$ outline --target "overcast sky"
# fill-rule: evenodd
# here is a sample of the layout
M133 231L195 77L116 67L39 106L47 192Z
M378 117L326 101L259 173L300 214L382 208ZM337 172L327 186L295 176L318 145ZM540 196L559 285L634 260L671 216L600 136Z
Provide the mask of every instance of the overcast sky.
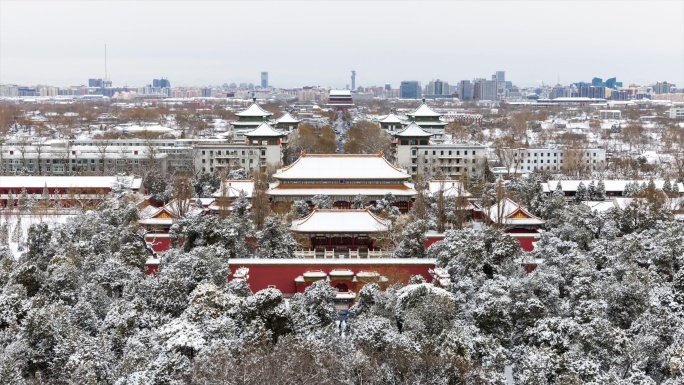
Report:
M453 84L462 79L488 78L497 70L506 70L506 78L521 86L587 81L595 76L644 85L664 80L684 86L684 1L348 1L86 1L22 1L0 0L0 82L22 84L81 85L90 77L104 77L104 48L107 44L108 74L114 86L150 84L153 78L167 77L173 86L252 82L258 84L260 71L269 71L270 84L279 87L310 85L343 87L350 83L350 70L357 71L357 86L390 84L396 88L401 80L428 81L437 77Z

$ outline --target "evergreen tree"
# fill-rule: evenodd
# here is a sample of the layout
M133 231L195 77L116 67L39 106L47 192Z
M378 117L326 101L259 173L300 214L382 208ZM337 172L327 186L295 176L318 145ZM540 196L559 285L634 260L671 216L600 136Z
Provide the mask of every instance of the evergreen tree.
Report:
M28 212L30 208L29 207L30 204L28 195L26 187L21 190L20 196L19 196L17 205L19 210L24 213Z
M587 188L587 194L588 200L595 201L597 197L596 185L594 180L592 180L589 184Z
M296 247L296 242L288 230L281 222L279 218L275 217L267 217L265 221L263 230L256 232L258 249L257 254L259 258L267 258L271 259L280 258L293 258Z
M297 200L293 202L293 204L291 210L295 219L300 219L305 217L310 214L310 211L309 206L307 202L302 200Z
M603 180L604 179L599 179L599 181L596 188L596 200L602 201L606 199L606 191L605 184Z
M20 243L23 237L22 219L21 216L17 216L17 221L14 227L12 234L11 241L15 243Z
M368 198L363 195L359 194L354 197L352 205L352 209L362 209L366 208L369 204Z
M587 189L582 181L581 180L578 186L574 200L575 203L579 203L588 200L587 197Z
M319 194L312 197L312 202L315 208L323 210L326 209L333 209L333 203L332 199L328 196L323 194Z

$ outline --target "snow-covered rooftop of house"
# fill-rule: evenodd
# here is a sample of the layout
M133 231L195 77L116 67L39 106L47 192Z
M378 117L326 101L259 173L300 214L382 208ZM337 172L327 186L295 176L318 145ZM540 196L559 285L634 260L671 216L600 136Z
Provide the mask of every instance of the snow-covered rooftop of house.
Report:
M253 193L254 187L254 180L226 180L223 184L222 188L216 192L211 195L214 197L220 198L218 197L236 198L240 196L241 192L244 192L246 198L251 198Z
M439 117L443 115L439 113L430 108L427 104L423 101L420 106L413 111L409 113L407 113L408 116L421 117Z
M265 117L273 114L265 110L261 107L255 102L248 107L244 110L234 114L239 117Z
M499 214L501 214L501 223L505 225L543 225L545 221L531 214L517 203L507 197L499 203L492 205L488 210L488 214L492 222L499 223Z
M301 219L296 220L292 222L291 230L295 232L306 233L367 233L388 231L390 227L390 222L378 217L367 210L323 210L315 209L309 215Z
M427 132L417 124L415 122L411 122L406 128L393 134L393 136L404 137L429 137L433 135Z
M562 190L568 192L576 192L581 181L587 188L592 181L592 180L550 180L542 185L543 192L548 193L555 191L559 182L560 182ZM649 180L604 180L605 190L608 192L620 192L624 191L627 184L629 183L636 182L640 185L649 183ZM665 181L663 180L654 180L654 183L657 189L662 189ZM681 182L677 184L680 192L684 192L684 186ZM594 184L598 186L598 180L594 180Z
M109 189L118 184L134 190L139 189L142 184L142 178L133 176L0 176L0 188L43 188L46 186L49 188L105 188Z
M297 119L296 119L286 112L286 113L275 121L278 123L298 123L301 121Z
M467 191L460 181L448 180L428 180L428 189L431 194L436 195L441 191L443 192L443 196L448 197L470 197L473 195Z
M360 154L332 154L310 155L303 152L299 159L289 166L279 170L273 177L282 180L356 180L362 179L367 180L406 180L411 177L403 170L392 165L384 158L382 152L376 155Z
M283 133L275 130L268 124L266 122L262 122L258 127L253 130L244 133L245 136L250 137L281 137L285 135Z

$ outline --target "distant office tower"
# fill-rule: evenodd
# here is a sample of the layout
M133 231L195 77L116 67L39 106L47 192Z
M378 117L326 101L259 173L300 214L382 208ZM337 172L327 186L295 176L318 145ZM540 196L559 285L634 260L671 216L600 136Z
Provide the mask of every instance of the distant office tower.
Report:
M264 88L262 89L268 88L269 84L268 83L268 72L261 72L261 88Z
M605 84L602 79L603 78L594 77L591 82L591 85L594 86L604 86Z
M601 86L590 86L585 84L577 88L576 92L573 92L572 96L575 97L598 98L601 99L605 98L606 93L605 91L605 87Z
M384 87L386 91L390 91L391 89L391 84L389 83L385 83Z
M102 85L102 79L98 79L92 78L88 80L88 86L91 87L101 87Z
M425 93L426 97L432 97L432 98L441 96L450 95L450 88L448 83L438 79L436 80L431 80L425 88Z
M421 99L421 86L419 81L402 81L400 87L400 99Z
M152 86L156 88L170 88L170 82L169 80L165 78L160 78L162 79L153 79L153 81Z
M351 72L351 89L352 91L356 91L356 72L357 71L353 70Z
M492 80L496 80L497 88L499 93L503 93L506 88L505 71L496 71L494 75L494 79Z
M661 82L657 82L653 87L653 92L656 94L661 94L670 93L673 84L672 84L665 81Z
M473 89L471 82L468 80L463 80L459 82L457 91L460 99L463 100L470 100L473 98L472 91L472 87Z
M497 100L498 89L496 80L476 79L474 82L474 86L473 99L478 100Z
M610 78L605 81L605 87L608 88L617 89L618 87L622 87L622 82L617 82L616 78L614 77L612 78Z

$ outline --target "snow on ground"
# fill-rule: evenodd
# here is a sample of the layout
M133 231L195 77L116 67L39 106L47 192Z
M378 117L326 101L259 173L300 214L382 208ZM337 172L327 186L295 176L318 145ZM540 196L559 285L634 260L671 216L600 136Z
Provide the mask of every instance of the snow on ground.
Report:
M45 223L51 227L61 223L65 223L67 219L74 216L74 214L54 214L42 215L29 214L25 215L21 214L13 214L3 213L0 216L0 229L2 229L5 223L9 223L9 246L12 256L17 260L24 252L25 244L27 240L28 230L31 225L36 224ZM20 229L19 240L16 239L15 233L17 226L20 221Z

